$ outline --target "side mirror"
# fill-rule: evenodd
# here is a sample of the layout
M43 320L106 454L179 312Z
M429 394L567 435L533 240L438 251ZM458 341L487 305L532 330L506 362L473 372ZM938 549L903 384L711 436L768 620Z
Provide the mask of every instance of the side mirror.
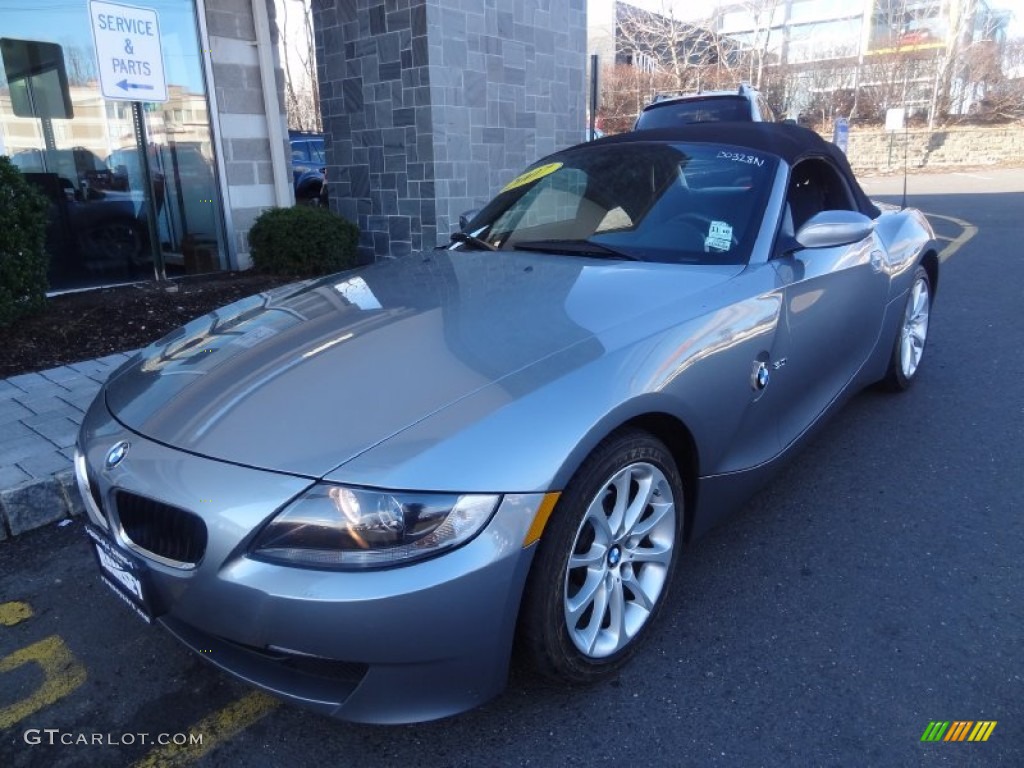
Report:
M470 222L480 211L480 209L471 209L460 214L459 219L459 231L466 231Z
M795 236L795 240L802 248L825 248L843 246L858 242L869 236L874 228L874 220L856 211L840 210L820 211L812 217L799 229Z

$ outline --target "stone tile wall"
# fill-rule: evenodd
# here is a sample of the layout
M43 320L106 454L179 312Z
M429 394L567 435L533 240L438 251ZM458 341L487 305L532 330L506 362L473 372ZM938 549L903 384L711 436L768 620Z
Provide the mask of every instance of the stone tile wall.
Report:
M314 5L314 29L324 131L330 136L327 145L328 179L332 208L359 225L361 232L361 251L366 258L392 251L397 255L435 241L435 210L430 83L427 49L427 2L423 0L322 0Z
M855 128L850 131L848 157L854 170L859 172L882 171L901 172L904 166L904 147L906 147L908 168L948 168L958 166L986 166L1019 165L1024 157L1024 125L966 126L932 130L912 130L905 134Z
M479 206L526 165L554 150L578 142L584 136L585 0L317 0L313 7L322 113L328 140L328 177L332 207L361 226L363 258L406 253L446 242L461 212Z

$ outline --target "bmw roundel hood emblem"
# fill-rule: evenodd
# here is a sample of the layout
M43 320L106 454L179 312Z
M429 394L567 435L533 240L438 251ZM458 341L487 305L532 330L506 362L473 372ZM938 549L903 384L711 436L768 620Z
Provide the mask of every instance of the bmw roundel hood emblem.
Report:
M108 469L112 469L120 464L127 454L131 444L127 441L120 441L111 448L106 455L105 464Z

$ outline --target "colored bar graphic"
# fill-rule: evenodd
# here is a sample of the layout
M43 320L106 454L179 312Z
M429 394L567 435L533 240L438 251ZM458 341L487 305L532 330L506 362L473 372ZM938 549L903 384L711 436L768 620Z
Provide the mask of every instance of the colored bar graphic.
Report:
M975 742L988 741L998 721L930 721L921 737L921 742L936 742L940 741L953 742L961 742L966 741Z
M965 737L970 726L974 723L970 721L954 721L950 730L944 740L947 741L962 741Z
M968 739L970 741L987 741L998 721L979 721Z

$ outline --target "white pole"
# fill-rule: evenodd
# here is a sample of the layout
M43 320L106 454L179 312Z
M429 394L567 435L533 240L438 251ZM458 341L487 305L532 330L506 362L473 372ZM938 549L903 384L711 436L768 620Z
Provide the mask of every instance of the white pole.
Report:
M294 192L291 178L284 151L285 142L280 105L278 98L274 52L270 30L266 0L252 0L257 51L270 146L276 205L280 207L289 207L294 205Z

